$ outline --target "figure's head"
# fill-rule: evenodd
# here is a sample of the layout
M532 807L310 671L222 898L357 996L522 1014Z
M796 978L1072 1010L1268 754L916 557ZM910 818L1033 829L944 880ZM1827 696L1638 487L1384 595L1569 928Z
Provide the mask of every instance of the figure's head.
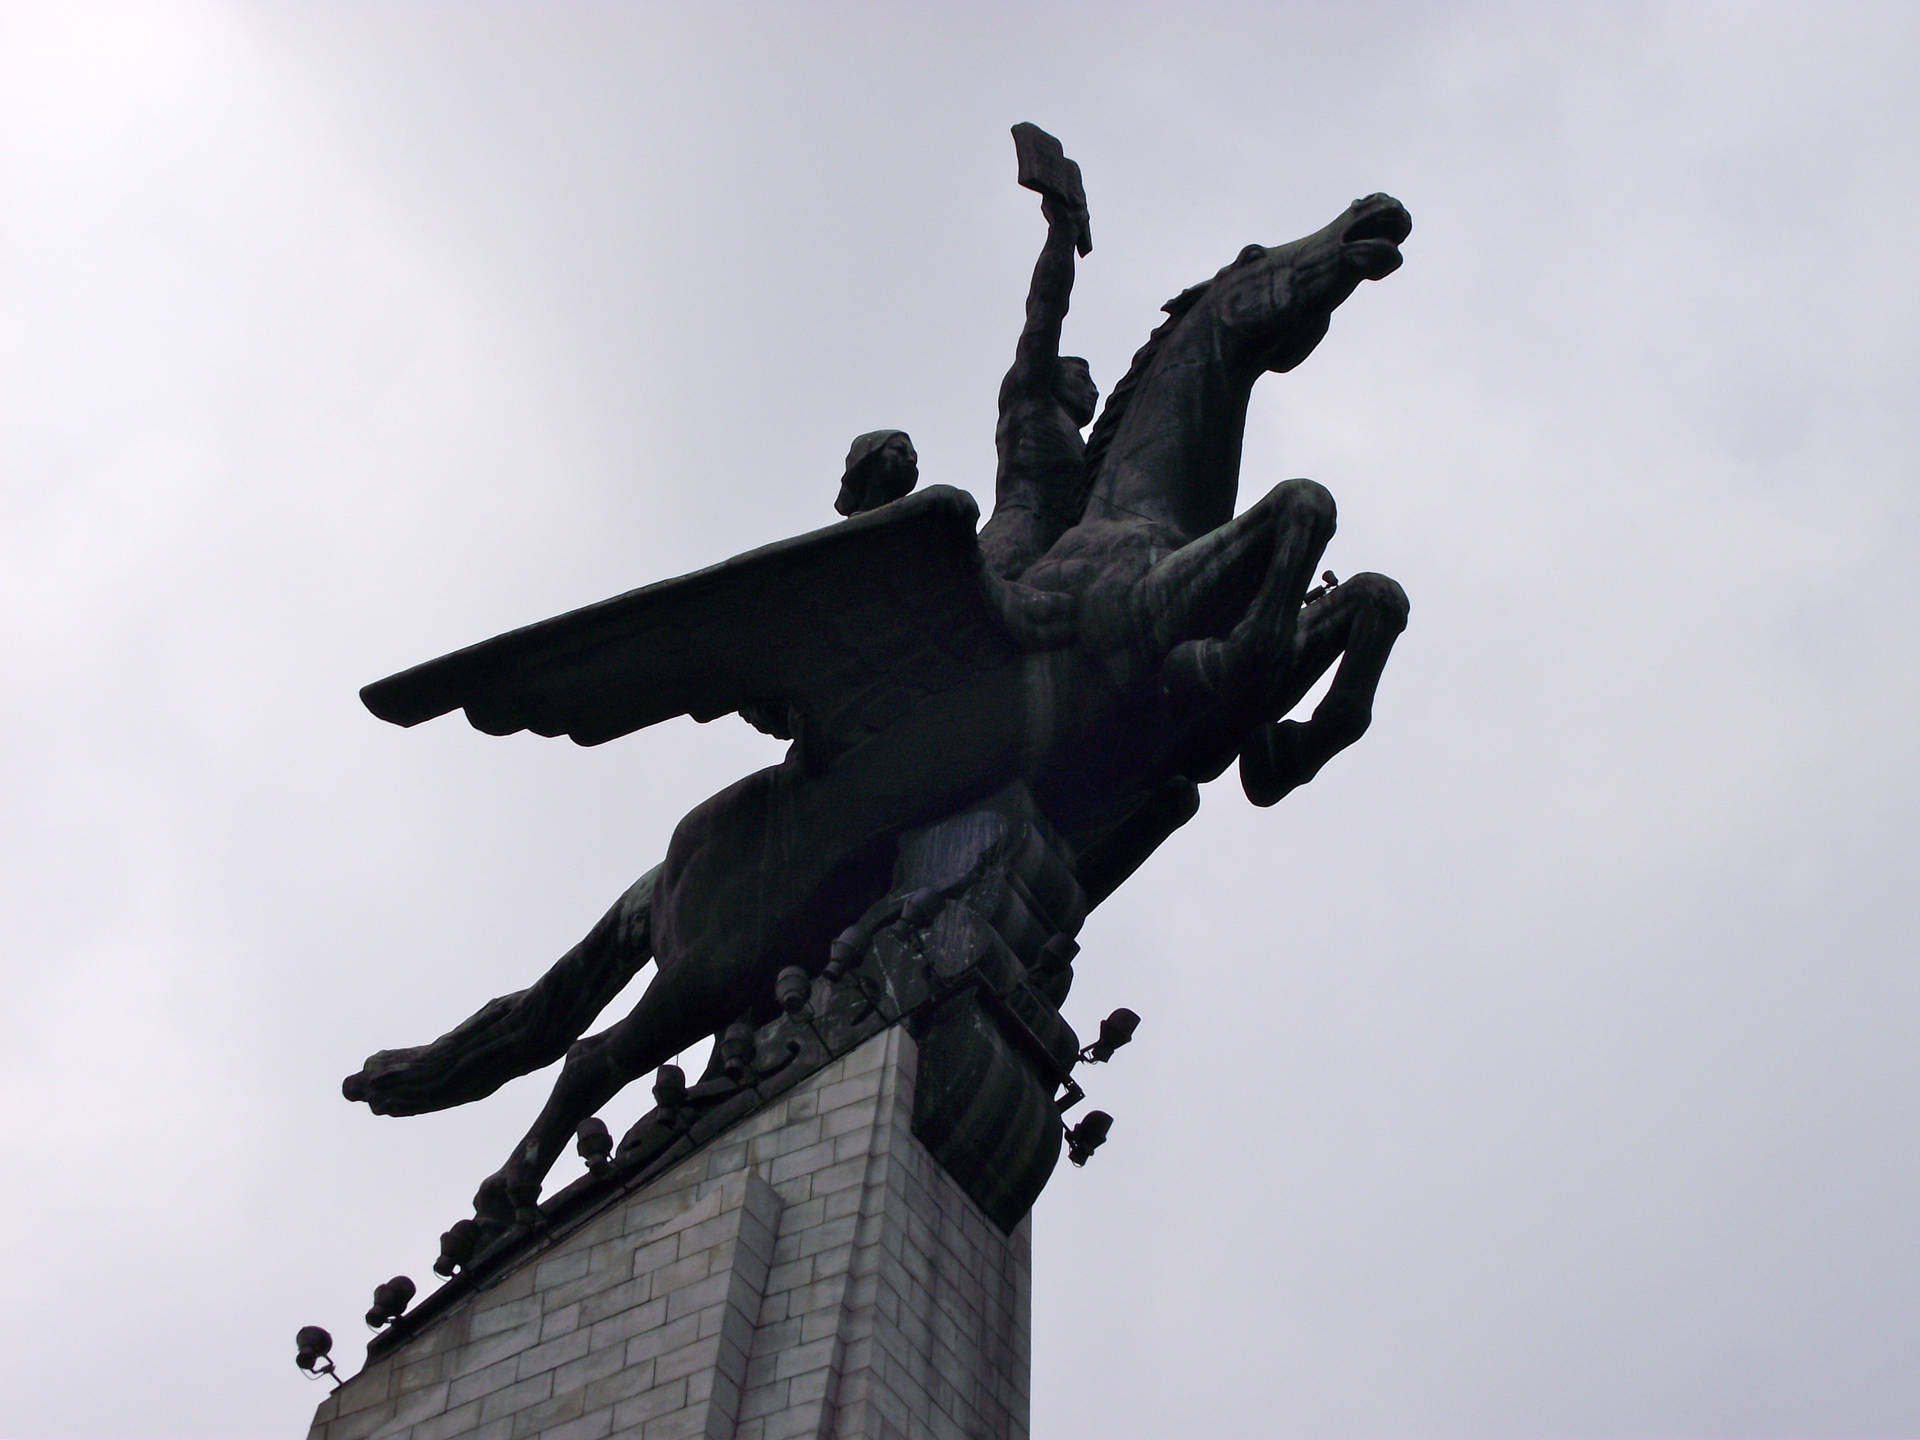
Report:
M907 433L899 430L878 430L857 436L850 447L835 510L843 516L859 514L903 497L913 489L918 480L917 455Z
M1398 246L1409 236L1412 222L1407 211L1391 196L1376 194L1355 201L1332 225L1281 247L1250 245L1204 287L1205 295L1195 302L1211 309L1225 330L1250 347L1244 354L1262 371L1287 371L1306 359L1327 331L1332 313L1363 280L1384 278L1403 263Z
M1096 412L1099 393L1092 379L1088 362L1083 358L1076 356L1063 356L1059 358L1056 382L1056 395L1068 415L1082 429L1091 422Z

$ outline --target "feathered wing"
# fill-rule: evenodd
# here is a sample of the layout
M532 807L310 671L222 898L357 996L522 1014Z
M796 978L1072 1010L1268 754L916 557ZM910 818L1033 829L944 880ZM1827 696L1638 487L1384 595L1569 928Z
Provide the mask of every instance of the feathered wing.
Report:
M931 696L1012 658L1018 650L983 593L975 527L979 513L970 495L937 485L847 521L485 641L371 684L360 695L377 717L407 727L460 708L477 729L498 735L524 730L596 745L684 713L704 721L747 707L788 711L797 719L810 764L825 764Z

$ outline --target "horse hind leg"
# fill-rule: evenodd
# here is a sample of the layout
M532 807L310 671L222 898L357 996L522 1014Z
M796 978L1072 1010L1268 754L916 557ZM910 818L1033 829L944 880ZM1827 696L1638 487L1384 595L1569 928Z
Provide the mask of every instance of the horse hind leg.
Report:
M451 1107L485 1097L510 1080L557 1061L652 956L650 913L658 866L632 885L584 938L528 989L492 1000L464 1022L429 1045L377 1052L341 1086L347 1099L365 1102L377 1114L408 1115Z
M537 1202L541 1185L581 1123L595 1114L624 1087L720 1029L732 1015L727 998L712 982L719 977L696 961L684 961L658 973L631 1013L614 1025L573 1045L543 1109L506 1163L483 1183L474 1201L481 1219L505 1224L522 1217Z
M1368 573L1352 577L1304 614L1296 638L1296 657L1273 692L1269 713L1286 713L1337 659L1339 667L1331 685L1307 722L1284 720L1260 724L1240 752L1240 776L1246 796L1256 805L1269 807L1315 776L1331 757L1360 738L1371 725L1373 696L1395 641L1408 622L1409 604L1402 588L1386 576Z

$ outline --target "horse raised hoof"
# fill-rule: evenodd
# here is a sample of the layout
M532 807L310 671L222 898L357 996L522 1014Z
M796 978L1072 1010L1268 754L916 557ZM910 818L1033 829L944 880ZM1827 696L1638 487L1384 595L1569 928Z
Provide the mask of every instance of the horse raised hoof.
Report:
M1365 701L1331 694L1320 703L1307 723L1285 720L1261 727L1240 753L1240 775L1244 792L1253 804L1264 807L1277 803L1293 790L1315 778L1330 758L1357 740L1371 727L1371 706Z
M444 1109L489 1095L505 1080L525 1070L524 1060L515 1051L524 1048L516 1018L517 995L493 999L455 1028L427 1045L379 1051L367 1058L362 1068L342 1081L342 1093L349 1101L366 1103L376 1115L409 1115Z
M369 1058L360 1070L342 1080L341 1094L350 1102L366 1103L375 1114L404 1115L432 1111L460 1102L448 1096L455 1066L451 1047L436 1041L434 1045L379 1052Z
M1316 775L1321 765L1308 752L1304 734L1306 727L1298 721L1283 721L1261 727L1259 735L1241 751L1239 772L1244 792L1251 803L1264 808L1275 804Z

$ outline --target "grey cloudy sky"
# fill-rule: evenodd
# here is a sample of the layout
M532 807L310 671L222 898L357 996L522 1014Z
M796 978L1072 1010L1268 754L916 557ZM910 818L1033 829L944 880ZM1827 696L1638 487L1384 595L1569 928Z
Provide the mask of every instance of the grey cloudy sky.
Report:
M1084 166L1095 226L1066 339L1111 386L1166 298L1254 241L1288 240L1383 188L1416 216L1404 270L1354 296L1311 361L1255 392L1243 500L1296 473L1323 480L1342 504L1330 565L1395 574L1415 603L1368 738L1276 811L1251 810L1230 781L1089 928L1070 1016L1084 1028L1122 1002L1146 1016L1137 1043L1094 1079L1116 1128L1096 1164L1059 1175L1036 1211L1036 1435L1733 1436L1920 1435L1920 971L1915 962L1916 283L1919 15L1911 6L1661 5L95 5L0 5L0 611L5 621L5 1048L0 1050L0 1438L238 1440L301 1433L320 1394L290 1364L297 1325L327 1323L355 1362L371 1285L400 1270L426 1279L436 1240L541 1101L543 1077L444 1117L379 1121L338 1098L337 1081L373 1048L417 1042L540 972L662 848L687 807L779 750L737 721L672 724L605 748L375 723L355 700L361 683L462 643L827 522L847 439L882 424L911 430L927 477L991 495L993 410L1042 222L1013 178L1012 121L1049 127Z

